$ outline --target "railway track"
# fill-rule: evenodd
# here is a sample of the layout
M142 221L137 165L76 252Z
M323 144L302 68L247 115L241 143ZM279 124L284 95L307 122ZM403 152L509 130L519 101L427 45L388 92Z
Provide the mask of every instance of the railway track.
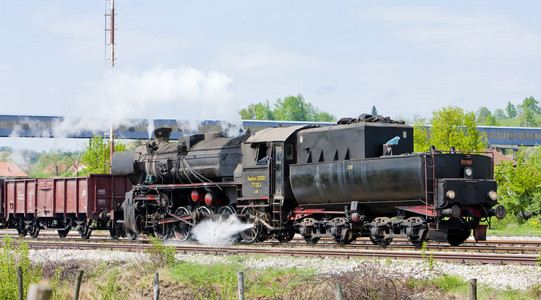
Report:
M301 247L287 244L280 247L271 245L260 245L206 246L188 242L172 245L178 253L190 254L195 253L217 255L249 254L254 255L302 257L330 257L335 258L394 259L417 260L429 259L436 261L472 264L503 264L538 265L539 255L525 254L515 254L460 252L451 252L431 251L429 247L423 251L400 251L393 249L378 249L374 250L347 248L309 247ZM53 241L24 239L32 249L55 249L98 250L137 251L141 251L153 247L148 242L142 241L135 243L99 242L89 240L69 241Z
M460 246L454 247L447 244L442 244L435 242L428 242L424 251L439 252L467 253L512 254L541 255L541 241L490 240L481 242L476 242L471 239ZM45 232L37 239L25 238L24 240L30 242L57 242L81 244L101 243L130 244L138 245L141 244L147 244L150 240L145 236L140 236L138 240L134 241L125 239L112 240L107 232L99 232L95 234L88 240L82 240L80 236L74 231L69 234L66 238L60 239L53 230L50 232ZM421 248L413 246L405 240L397 239L391 244L384 248L377 245L372 244L368 238L360 238L354 244L340 246L336 244L330 239L322 239L317 245L318 248L343 250L353 251L357 250L374 251L404 251L419 252ZM315 248L307 244L300 238L296 238L286 244L282 244L276 241L268 241L258 245L280 248L303 249ZM18 237L16 231L4 230L0 230L0 236L7 234L13 237ZM238 243L241 246L246 244Z

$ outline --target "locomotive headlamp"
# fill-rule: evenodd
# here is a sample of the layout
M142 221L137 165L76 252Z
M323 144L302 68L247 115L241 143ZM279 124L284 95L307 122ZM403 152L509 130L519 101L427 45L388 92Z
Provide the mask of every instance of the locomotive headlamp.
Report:
M448 198L452 200L454 200L456 195L455 196L455 192L452 190L448 190L445 195Z
M497 192L491 190L491 191L488 192L487 195L491 200L496 201L498 198Z
M473 169L470 167L466 167L464 170L464 174L466 178L472 178L473 174Z

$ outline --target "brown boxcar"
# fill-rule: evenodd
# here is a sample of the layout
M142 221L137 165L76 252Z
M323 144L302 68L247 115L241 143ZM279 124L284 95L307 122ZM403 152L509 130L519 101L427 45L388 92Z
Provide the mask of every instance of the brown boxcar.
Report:
M71 228L75 225L83 238L88 238L93 229L109 229L113 238L122 235L117 220L123 216L121 208L126 192L131 189L131 183L125 175L92 174L86 177L53 178L33 179L15 179L5 180L4 189L4 213L8 224L18 229L19 233L24 236L28 233L33 237L37 237L40 229L49 228L58 229L59 236L65 237Z

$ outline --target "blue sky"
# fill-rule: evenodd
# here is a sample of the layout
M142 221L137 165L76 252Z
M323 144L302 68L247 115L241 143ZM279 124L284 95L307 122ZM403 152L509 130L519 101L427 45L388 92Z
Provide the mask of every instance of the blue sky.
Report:
M160 1L116 0L116 67L112 73L105 59L104 32L105 1L51 1L5 1L1 12L0 75L0 94L3 114L82 116L109 116L119 122L124 118L235 119L237 111L249 104L301 93L307 101L339 118L369 112L374 104L380 114L397 118L430 117L432 111L448 105L456 105L473 112L483 105L492 110L505 107L508 101L517 104L527 97L541 98L541 23L537 20L541 5L538 1L200 1Z

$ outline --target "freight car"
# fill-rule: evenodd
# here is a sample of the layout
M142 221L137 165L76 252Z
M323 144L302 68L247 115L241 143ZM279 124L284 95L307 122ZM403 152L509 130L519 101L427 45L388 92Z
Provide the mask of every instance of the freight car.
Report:
M40 229L56 229L61 238L66 237L72 227L76 227L82 238L86 239L90 237L92 230L109 230L113 238L126 236L122 222L123 215L121 208L126 192L130 190L132 186L127 177L122 175L113 175L93 174L86 177L54 178L24 179L7 179L3 181L2 187L3 191L0 203L4 227L16 228L20 236L29 235L34 238L38 237Z
M114 173L128 175L134 185L123 203L124 224L130 238L136 238L139 233L153 233L162 240L174 236L182 240L190 238L191 228L205 216L224 216L235 214L254 227L239 234L245 242L261 241L272 237L287 243L297 232L309 243L317 243L321 237L331 237L339 244L348 244L360 236L369 236L374 244L386 245L397 237L407 238L412 244L418 245L428 239L459 245L471 235L472 229L477 240L486 239L486 226L479 223L494 216L501 219L505 216L505 208L497 203L497 186L493 178L493 157L483 153L462 153L454 150L413 153L413 127L378 116L362 115L354 119L342 119L336 125L326 126L305 125L264 129L252 135L229 138L217 135L192 135L183 137L177 142L167 141L172 129L162 128L155 131L156 140L129 152L114 154L112 168Z

